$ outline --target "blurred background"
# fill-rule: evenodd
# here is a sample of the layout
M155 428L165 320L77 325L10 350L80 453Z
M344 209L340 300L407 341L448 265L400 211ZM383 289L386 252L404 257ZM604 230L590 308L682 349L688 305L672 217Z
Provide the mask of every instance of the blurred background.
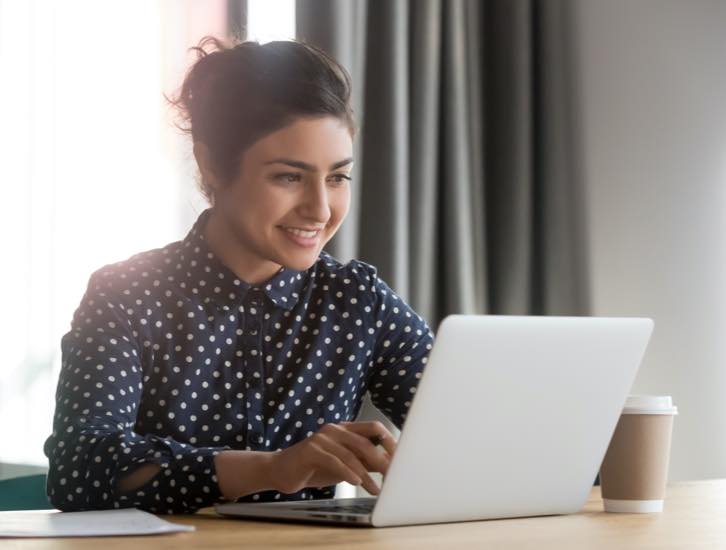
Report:
M0 478L45 469L42 444L50 432L61 342L91 274L97 267L182 238L206 204L196 189L196 169L188 140L176 128L163 94L174 94L194 56L187 50L207 34L263 41L300 38L320 45L342 62L354 78L354 103L361 131L357 139L354 207L328 250L343 260L356 256L379 267L382 277L435 327L447 313L547 314L650 316L656 328L633 392L672 394L681 414L676 418L670 476L674 480L726 477L726 295L726 3L722 0L349 0L129 0L120 4L87 0L0 0L0 181L5 199L0 224L4 315L0 316Z

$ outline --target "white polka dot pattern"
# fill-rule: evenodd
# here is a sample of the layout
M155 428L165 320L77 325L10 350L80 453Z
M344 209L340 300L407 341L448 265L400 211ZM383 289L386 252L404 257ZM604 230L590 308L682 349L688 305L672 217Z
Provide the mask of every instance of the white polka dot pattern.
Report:
M375 267L355 259L343 265L324 251L310 269L300 272L283 267L267 282L254 287L236 277L209 249L202 234L210 209L203 211L185 239L101 268L92 275L85 295L62 342L62 366L57 389L53 431L43 447L49 459L48 494L53 505L65 511L129 507L137 507L159 513L186 513L223 501L214 470L214 455L225 449L279 451L309 436L324 424L355 420L367 390L373 401L398 427L402 426L435 336L424 321L378 277ZM122 495L116 488L117 481L141 463L159 463L162 471L140 488ZM270 490L242 497L240 501L287 500L332 497L335 487L307 488L291 495Z

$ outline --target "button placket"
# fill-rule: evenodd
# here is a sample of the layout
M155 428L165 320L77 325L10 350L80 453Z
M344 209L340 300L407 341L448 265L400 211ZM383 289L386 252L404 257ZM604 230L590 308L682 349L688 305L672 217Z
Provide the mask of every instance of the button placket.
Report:
M262 300L258 290L250 289L248 293L245 317L245 329L243 333L243 343L245 350L245 358L244 365L247 394L247 413L248 423L250 427L248 431L248 445L259 448L264 446L265 426L263 413L264 409L263 359L262 346Z

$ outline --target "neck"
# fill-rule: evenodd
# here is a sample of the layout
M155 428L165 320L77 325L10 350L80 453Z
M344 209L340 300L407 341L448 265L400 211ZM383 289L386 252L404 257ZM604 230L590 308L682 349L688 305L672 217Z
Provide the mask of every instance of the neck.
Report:
M243 243L230 225L217 210L213 209L203 230L205 239L212 252L240 279L252 285L257 285L269 279L279 271L281 265L260 256Z

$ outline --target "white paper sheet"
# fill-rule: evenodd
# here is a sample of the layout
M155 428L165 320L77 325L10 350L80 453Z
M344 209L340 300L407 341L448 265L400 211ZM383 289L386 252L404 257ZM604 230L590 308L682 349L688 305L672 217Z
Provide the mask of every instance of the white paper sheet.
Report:
M22 511L0 512L0 537L66 537L142 535L169 533L195 530L194 526L181 525L166 521L152 514L134 508L109 510L77 512L62 512L49 510L37 511Z

